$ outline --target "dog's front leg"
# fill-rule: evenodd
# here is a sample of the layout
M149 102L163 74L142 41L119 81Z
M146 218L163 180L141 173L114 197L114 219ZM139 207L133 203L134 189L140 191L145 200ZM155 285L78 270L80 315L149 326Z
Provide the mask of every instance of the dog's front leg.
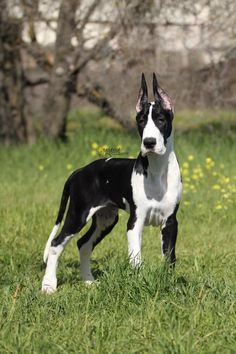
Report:
M165 257L167 261L170 265L174 266L176 261L175 248L178 230L178 222L176 216L176 215L178 208L178 204L173 214L168 217L166 221L162 226L161 228L162 244L162 252Z
M141 251L142 239L142 235L144 224L144 218L137 215L137 210L132 210L134 211L131 211L127 226L128 249L128 253L130 262L132 266L137 267L141 266Z

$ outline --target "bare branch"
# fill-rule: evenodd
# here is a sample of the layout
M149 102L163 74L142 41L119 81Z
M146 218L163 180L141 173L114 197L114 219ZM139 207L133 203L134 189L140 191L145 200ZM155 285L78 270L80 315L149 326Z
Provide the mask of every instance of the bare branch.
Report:
M97 43L92 49L88 51L86 55L79 60L79 56L81 55L81 47L79 47L75 55L75 63L77 62L71 73L72 77L78 74L86 65L91 59L98 59L100 52L104 46L108 44L118 33L120 29L120 25L119 25L118 21L114 23L113 24L108 33L99 41Z
M44 84L48 84L49 83L49 79L45 77L41 77L37 79L33 79L35 80L29 78L25 76L24 77L24 85L26 86L33 87Z
M24 18L27 19L28 25L29 25L28 32L29 37L32 43L37 42L36 32L35 27L35 20L38 16L38 10L39 0L30 1L26 0L21 0L22 7L24 15Z
M77 24L78 24L78 26L77 33L81 34L87 24L91 16L94 12L96 8L100 5L101 1L102 0L94 0L92 4L89 7L87 11L82 20L79 20Z

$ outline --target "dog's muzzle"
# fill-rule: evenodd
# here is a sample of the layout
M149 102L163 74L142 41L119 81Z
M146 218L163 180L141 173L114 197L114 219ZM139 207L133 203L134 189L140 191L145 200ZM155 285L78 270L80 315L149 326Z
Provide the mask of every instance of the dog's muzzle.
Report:
M144 157L150 153L151 154L163 155L166 151L166 149L165 145L160 144L162 145L157 144L157 142L156 138L151 137L145 138L143 139L141 146L141 152Z
M156 143L156 139L154 138L146 138L143 140L143 144L147 150L151 150L155 147Z

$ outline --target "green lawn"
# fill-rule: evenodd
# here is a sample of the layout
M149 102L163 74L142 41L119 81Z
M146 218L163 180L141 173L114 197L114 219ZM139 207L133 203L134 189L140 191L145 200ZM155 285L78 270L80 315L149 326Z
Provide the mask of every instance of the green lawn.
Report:
M68 144L59 144L43 141L32 147L0 147L0 235L1 239L0 256L0 282L1 286L0 317L1 334L0 343L0 353L102 353L171 353L236 353L236 225L235 221L236 171L236 146L235 115L226 126L217 118L215 123L211 118L206 119L207 126L194 115L194 125L185 123L188 129L182 129L188 113L176 117L176 150L181 167L184 183L184 196L179 212L179 235L177 245L177 263L175 272L171 274L165 269L161 256L159 230L152 228L146 228L143 239L143 267L139 272L131 270L127 261L126 221L127 214L120 212L120 221L114 230L96 249L93 255L92 267L98 283L90 287L84 285L80 279L78 253L75 240L70 243L60 260L58 271L58 292L48 297L39 293L44 270L42 257L45 244L54 223L64 182L71 171L104 154L108 157L111 150L115 148L117 156L136 156L139 148L139 139L136 132L125 132L116 124L94 113L82 112L79 118L75 113L70 116ZM189 112L189 122L192 116Z

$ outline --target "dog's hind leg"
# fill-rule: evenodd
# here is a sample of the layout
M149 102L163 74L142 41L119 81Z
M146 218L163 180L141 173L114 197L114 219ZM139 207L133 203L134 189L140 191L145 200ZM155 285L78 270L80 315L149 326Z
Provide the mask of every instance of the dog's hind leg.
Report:
M49 252L52 240L53 240L56 235L62 221L65 211L69 197L70 179L68 179L65 184L61 198L60 206L57 217L56 222L50 235L47 241L44 251L43 259L45 264L47 261Z
M72 208L69 208L66 217L65 222L60 233L56 238L52 240L51 245L49 248L48 255L47 264L45 274L42 283L42 292L50 294L56 291L57 285L57 281L56 272L59 258L63 251L66 245L71 238L82 229L86 222L86 213L78 213L78 216Z
M93 250L98 243L102 241L105 236L110 233L118 221L118 212L117 208L111 206L107 206L97 211L92 220L92 224L90 228L86 234L82 238L78 240L77 245L79 250L80 256L80 266L81 276L84 281L89 284L93 282L94 278L91 271L90 264L90 258Z

